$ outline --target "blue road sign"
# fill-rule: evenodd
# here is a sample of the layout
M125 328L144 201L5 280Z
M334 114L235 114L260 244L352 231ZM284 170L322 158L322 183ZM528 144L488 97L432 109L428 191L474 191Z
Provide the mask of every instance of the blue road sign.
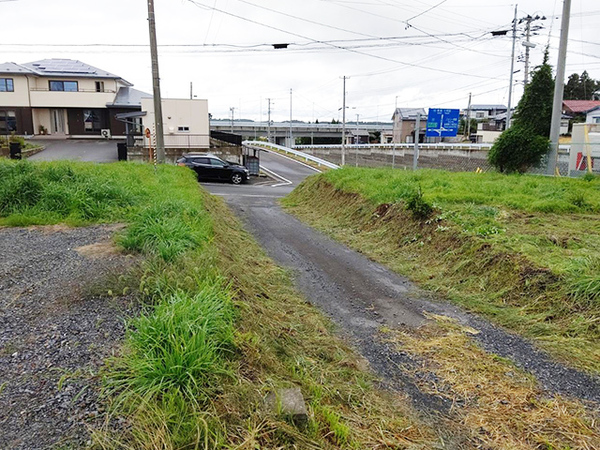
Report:
M443 109L435 108L433 109L429 109L426 132L426 137L452 137L456 136L458 131L460 111L457 109Z

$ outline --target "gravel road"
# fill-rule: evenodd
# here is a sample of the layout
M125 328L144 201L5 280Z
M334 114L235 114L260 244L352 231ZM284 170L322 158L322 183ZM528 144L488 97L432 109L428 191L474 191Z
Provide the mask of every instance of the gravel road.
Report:
M91 296L87 288L111 272L120 273L133 263L133 259L118 253L110 242L115 226L96 226L73 229L59 227L17 228L0 228L0 365L0 449L49 449L57 445L68 444L77 448L88 440L87 426L100 419L101 411L97 401L99 382L98 372L105 359L117 351L124 334L124 317L134 312L133 300L126 297L102 298Z

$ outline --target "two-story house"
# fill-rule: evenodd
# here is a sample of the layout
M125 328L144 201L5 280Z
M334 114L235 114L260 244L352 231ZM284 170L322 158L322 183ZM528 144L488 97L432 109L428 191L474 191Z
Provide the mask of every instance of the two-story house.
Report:
M21 135L44 134L59 136L82 137L125 134L125 124L115 118L117 114L141 110L141 98L151 96L132 88L132 84L118 76L79 61L64 59L48 59L24 64L8 63L0 64L0 134L16 133Z
M415 132L417 115L420 115L420 124L418 133L420 142L424 141L427 119L427 112L422 108L396 108L396 109L392 117L393 123L393 143L413 143L415 139Z

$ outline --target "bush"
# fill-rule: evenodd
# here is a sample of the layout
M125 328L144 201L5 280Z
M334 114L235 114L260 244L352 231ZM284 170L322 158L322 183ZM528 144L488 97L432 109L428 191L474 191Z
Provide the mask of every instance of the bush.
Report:
M424 200L422 190L420 186L419 186L418 190L413 193L409 195L406 201L406 209L412 212L414 218L421 220L427 219L431 215L433 211L433 207L428 203Z
M550 143L547 138L534 134L530 129L515 125L504 132L503 132L493 146L489 153L488 158L489 163L501 172L511 173L515 172L524 173L530 168L539 165L544 155L548 154Z

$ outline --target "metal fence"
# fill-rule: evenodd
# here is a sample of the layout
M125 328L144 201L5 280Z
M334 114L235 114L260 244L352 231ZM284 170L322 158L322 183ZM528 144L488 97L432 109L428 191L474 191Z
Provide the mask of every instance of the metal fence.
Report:
M491 144L475 144L471 145L453 144L419 144L417 168L427 168L454 171L488 171L493 169L488 162L488 154ZM405 169L412 169L414 160L414 144L378 144L374 145L346 145L345 165L365 167L389 167ZM577 176L583 174L591 168L592 173L600 174L600 142L596 143L587 142L582 144L560 145L557 168L560 174L564 176ZM295 146L296 149L308 154L336 164L341 164L341 154L342 150L340 145L334 146ZM546 174L547 161L542 161L539 167L530 169L530 173Z

